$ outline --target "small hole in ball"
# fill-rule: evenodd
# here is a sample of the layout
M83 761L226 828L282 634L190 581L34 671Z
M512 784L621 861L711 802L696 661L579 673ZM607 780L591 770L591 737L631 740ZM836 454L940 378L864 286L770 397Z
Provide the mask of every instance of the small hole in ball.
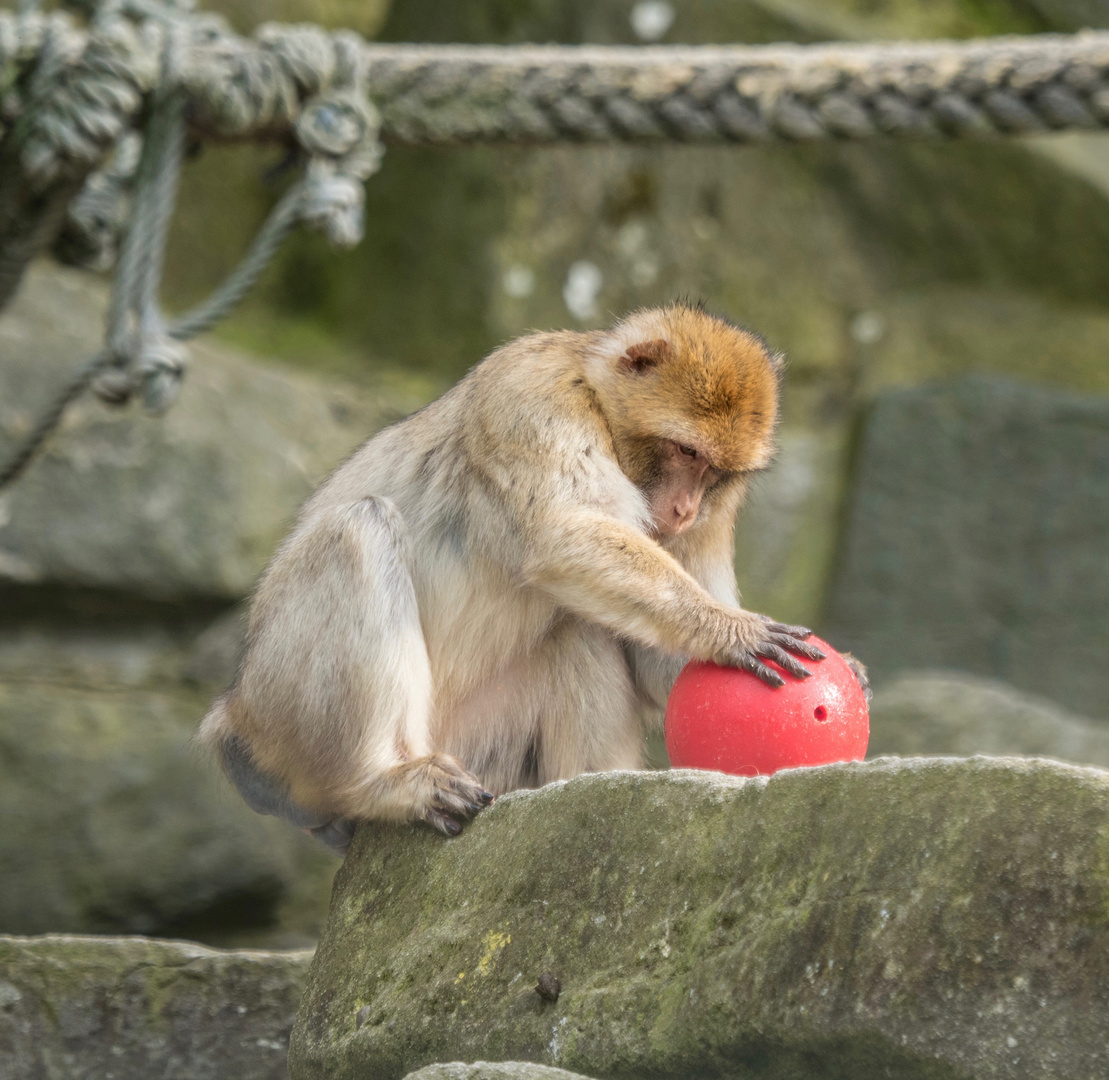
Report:
M814 718L820 722L827 720L828 716L826 706L820 705L814 708Z

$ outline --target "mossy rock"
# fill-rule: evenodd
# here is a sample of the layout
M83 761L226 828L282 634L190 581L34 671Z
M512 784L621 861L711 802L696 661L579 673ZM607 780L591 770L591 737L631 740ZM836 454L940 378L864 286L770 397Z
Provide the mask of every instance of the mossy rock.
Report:
M795 770L751 781L697 772L600 774L505 797L451 842L414 827L362 827L338 877L329 922L310 971L289 1053L292 1080L393 1080L422 1065L451 1058L527 1060L606 1078L869 1078L1071 1078L1103 1075L1109 1064L1109 773L1036 760L897 759ZM544 972L561 980L557 1001L534 990Z
M56 935L36 938L0 937L0 1078L8 1080L208 1080L284 1080L287 1042L311 953L220 952L184 942L155 941L142 938L100 938Z
M173 934L221 943L312 944L321 927L337 860L290 827L251 812L191 743L205 700L187 692L124 690L0 682L0 820L0 932L30 934L54 931Z
M192 361L178 403L163 417L144 416L136 406L119 410L87 396L74 405L18 483L4 493L0 509L0 578L38 585L84 586L165 599L236 598L248 592L302 500L333 466L384 422L404 414L423 399L382 388L373 393L264 368L222 346L202 341L191 346ZM0 460L7 457L86 356L99 348L108 293L101 281L44 263L34 268L0 322Z
M1109 724L1082 717L1033 694L1024 693L1003 682L952 671L911 671L877 688L870 706L869 757L888 755L1034 755L1109 769Z
M546 1066L522 1062L477 1062L472 1064L454 1063L431 1065L410 1074L405 1080L589 1080L580 1074Z

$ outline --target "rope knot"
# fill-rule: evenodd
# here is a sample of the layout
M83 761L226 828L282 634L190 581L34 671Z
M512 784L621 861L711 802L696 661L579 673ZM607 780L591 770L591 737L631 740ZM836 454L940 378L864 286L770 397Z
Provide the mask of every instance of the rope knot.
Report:
M188 357L187 349L160 330L123 345L109 349L91 384L92 391L103 401L112 405L126 405L137 393L141 395L144 408L152 414L161 414L175 402L182 382Z
M379 168L383 150L378 138L380 119L376 110L356 84L317 95L304 106L296 124L297 139L309 156L300 209L300 218L313 227L323 230L332 242L341 247L353 247L362 239L364 227L364 180Z
M164 335L144 341L134 365L135 373L140 383L144 408L155 415L167 410L177 398L183 378L188 355L185 347Z
M362 239L364 224L364 189L361 180L340 172L326 172L321 162L312 162L304 187L300 216L307 224L324 232L333 243L341 247L353 247Z
M345 157L365 142L376 142L379 123L375 111L368 101L348 92L337 92L319 96L309 101L302 111L296 125L296 136L300 144L310 155L337 158Z

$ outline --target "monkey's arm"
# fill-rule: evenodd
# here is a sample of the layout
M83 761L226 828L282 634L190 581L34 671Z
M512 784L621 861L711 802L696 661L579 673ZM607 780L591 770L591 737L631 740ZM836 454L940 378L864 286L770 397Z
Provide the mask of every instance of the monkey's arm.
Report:
M640 644L750 670L771 685L781 685L782 678L760 661L768 658L799 678L810 674L789 652L818 661L824 654L804 641L811 631L768 621L760 615L717 602L671 555L648 537L625 524L599 512L579 509L538 522L529 540L525 576L529 583L544 590L566 608Z

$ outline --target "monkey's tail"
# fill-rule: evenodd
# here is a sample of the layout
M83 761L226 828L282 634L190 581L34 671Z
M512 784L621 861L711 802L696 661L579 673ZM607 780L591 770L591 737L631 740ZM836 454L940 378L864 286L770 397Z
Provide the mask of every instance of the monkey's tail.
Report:
M217 753L222 749L222 744L232 733L229 715L230 691L219 696L212 704L202 720L194 740L195 744L207 753Z

